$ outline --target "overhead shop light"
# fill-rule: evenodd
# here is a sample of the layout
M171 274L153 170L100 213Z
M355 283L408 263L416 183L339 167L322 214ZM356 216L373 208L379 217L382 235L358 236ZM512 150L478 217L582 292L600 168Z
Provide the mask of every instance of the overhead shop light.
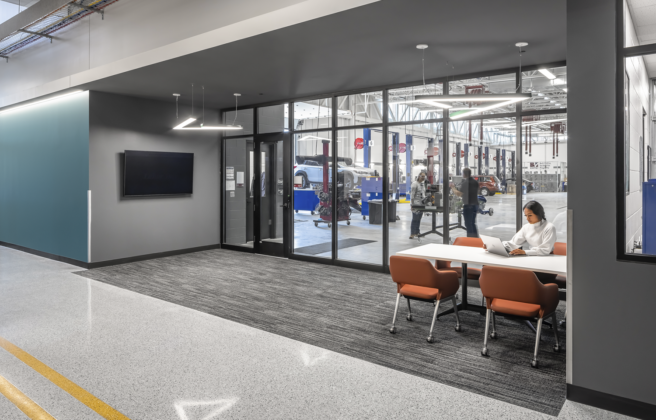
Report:
M552 72L547 69L539 69L537 70L550 80L553 80L557 78Z

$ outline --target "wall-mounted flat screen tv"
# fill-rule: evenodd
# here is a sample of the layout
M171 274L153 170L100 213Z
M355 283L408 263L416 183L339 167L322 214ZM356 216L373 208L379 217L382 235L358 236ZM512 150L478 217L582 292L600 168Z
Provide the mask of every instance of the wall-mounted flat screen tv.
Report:
M193 175L194 153L183 153L136 151L125 150L123 196L178 195L189 195L193 193Z

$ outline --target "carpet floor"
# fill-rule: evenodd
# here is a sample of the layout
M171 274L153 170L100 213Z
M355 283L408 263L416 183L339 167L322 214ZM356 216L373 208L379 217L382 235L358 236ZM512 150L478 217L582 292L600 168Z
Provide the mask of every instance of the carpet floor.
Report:
M403 299L397 319L397 335L389 334L396 296L396 288L389 275L345 268L224 250L212 250L77 272L82 276L227 319L333 351L547 414L557 416L566 399L565 366L565 352L554 353L552 349L554 342L553 331L547 327L543 329L543 339L539 353L540 369L530 367L535 336L527 327L515 321L497 317L498 338L489 342L490 358L481 357L485 318L475 312L460 312L462 332L454 331L455 317L449 314L436 322L433 344L426 342L433 310L432 304L412 302L413 322L406 321L407 305ZM469 302L480 303L480 290L469 287ZM565 332L560 328L561 349L565 349ZM565 305L561 301L557 318L562 319ZM451 303L443 303L439 311L450 309Z

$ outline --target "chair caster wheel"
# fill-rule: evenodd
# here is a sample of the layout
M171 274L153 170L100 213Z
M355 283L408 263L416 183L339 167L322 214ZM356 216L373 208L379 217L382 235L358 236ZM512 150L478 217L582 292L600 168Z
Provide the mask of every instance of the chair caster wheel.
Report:
M298 210L295 210L295 213L298 213Z
M311 211L311 215L315 215L315 212L313 211Z
M560 350L560 348L558 344L554 345L553 348L554 352L558 353Z
M491 334L490 332L490 338L495 339L497 338L497 334L496 332L492 332Z
M531 366L534 368L538 368L539 365L538 360L534 360L531 362Z
M455 328L454 328L456 332L461 332L462 330L460 325L456 325Z
M330 223L328 223L328 227L331 228L332 226L332 224Z
M391 334L395 334L397 331L396 327L392 326L394 327L391 327L389 331Z
M411 321L413 320L413 316L410 314L409 313L406 317L407 321Z
M563 328L567 327L566 326L566 322L565 320L561 320L559 323L559 326Z
M366 216L362 216L363 220L366 220Z
M487 348L485 348L481 351L481 355L487 357L489 356L489 353Z
M432 343L434 342L434 339L432 335L427 337L427 342Z

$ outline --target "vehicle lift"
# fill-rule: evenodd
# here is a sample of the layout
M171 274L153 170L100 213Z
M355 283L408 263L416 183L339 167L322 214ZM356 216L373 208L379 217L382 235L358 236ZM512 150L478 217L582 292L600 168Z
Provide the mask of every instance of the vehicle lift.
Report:
M427 153L427 172L428 180L427 191L427 196L423 201L423 205L413 205L411 202L411 210L418 210L427 213L431 213L432 223L432 227L429 231L422 233L417 236L417 240L421 243L421 238L430 234L434 234L443 237L443 233L437 230L443 228L443 225L437 225L436 214L445 212L444 210L439 182L434 178L434 139L430 138L428 142ZM458 222L449 224L449 230L460 229L466 229L462 224L462 217L461 212L456 209L458 213ZM454 204L449 205L455 209L454 201L450 200Z
M323 163L323 178L322 189L316 193L320 200L315 211L319 213L320 218L313 221L316 228L321 223L327 223L328 227L332 227L332 200L330 178L330 155L329 150L330 144L330 140L322 140L323 148L322 165ZM344 196L344 184L343 175L336 171L338 184L337 189L337 221L347 221L347 225L350 225L350 214L351 212L349 204L348 196Z

